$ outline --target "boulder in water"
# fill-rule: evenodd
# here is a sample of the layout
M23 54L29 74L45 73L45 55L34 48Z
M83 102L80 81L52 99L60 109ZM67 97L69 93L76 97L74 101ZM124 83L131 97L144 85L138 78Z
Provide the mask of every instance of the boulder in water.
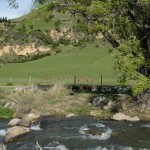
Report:
M39 117L40 119L40 114L38 113L31 113L25 116L25 117L29 119L31 123L36 123L34 122L38 121Z
M8 129L6 133L5 139L5 143L11 143L12 142L17 138L22 135L26 134L30 132L30 129L25 127L18 126L14 126L14 127Z
M18 123L19 126L29 127L29 126L37 121L40 117L40 115L39 114L31 113L27 115L22 118Z
M32 124L31 123L29 119L30 118L24 117L18 122L18 124L19 126L28 127Z
M11 120L8 124L9 127L16 126L20 120L21 119L15 118Z
M139 121L139 118L137 116L132 118L132 117L129 116L122 113L118 113L114 115L110 118L117 121L124 121L122 120L130 121L134 121L132 122L136 121Z

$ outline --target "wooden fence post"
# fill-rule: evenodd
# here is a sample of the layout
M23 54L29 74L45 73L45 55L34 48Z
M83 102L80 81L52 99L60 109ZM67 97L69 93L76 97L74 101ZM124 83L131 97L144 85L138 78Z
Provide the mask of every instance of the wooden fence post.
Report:
M76 81L77 79L76 75L74 75L74 84L76 84Z
M101 74L101 88L103 84L103 78Z

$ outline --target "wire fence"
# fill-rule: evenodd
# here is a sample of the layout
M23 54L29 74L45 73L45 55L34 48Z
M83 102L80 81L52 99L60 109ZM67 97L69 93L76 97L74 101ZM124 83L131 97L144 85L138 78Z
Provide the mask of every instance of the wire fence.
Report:
M104 77L106 76L100 75L98 76L100 77L95 77L81 76L74 75L72 76L48 76L40 78L37 78L30 76L27 78L17 78L9 77L11 78L1 79L0 77L0 85L6 85L4 86L15 85L24 85L39 84L43 85L58 84L86 84L95 85L99 85L103 86L104 85L118 85L117 79L108 79Z

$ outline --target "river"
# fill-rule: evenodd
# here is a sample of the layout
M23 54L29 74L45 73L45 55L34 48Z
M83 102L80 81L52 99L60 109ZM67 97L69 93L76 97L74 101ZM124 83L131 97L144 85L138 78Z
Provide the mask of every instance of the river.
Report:
M36 143L38 141L39 145L45 150L150 150L150 122L129 122L107 121L97 120L90 117L83 117L71 118L71 119L51 117L52 118L47 118L43 119L37 124L31 127L31 133L20 138L17 142L7 145L8 150L38 150ZM8 120L0 120L0 144L4 139L6 133Z

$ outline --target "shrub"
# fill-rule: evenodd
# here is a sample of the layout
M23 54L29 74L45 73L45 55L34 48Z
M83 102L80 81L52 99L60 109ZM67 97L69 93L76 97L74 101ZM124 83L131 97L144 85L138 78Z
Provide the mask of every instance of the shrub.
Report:
M0 108L0 117L3 118L11 118L13 116L14 112L12 109L2 107L1 105Z
M11 86L15 85L11 82L6 83L7 86Z
M55 21L55 26L57 30L59 30L61 25L61 23L60 19L59 19Z

